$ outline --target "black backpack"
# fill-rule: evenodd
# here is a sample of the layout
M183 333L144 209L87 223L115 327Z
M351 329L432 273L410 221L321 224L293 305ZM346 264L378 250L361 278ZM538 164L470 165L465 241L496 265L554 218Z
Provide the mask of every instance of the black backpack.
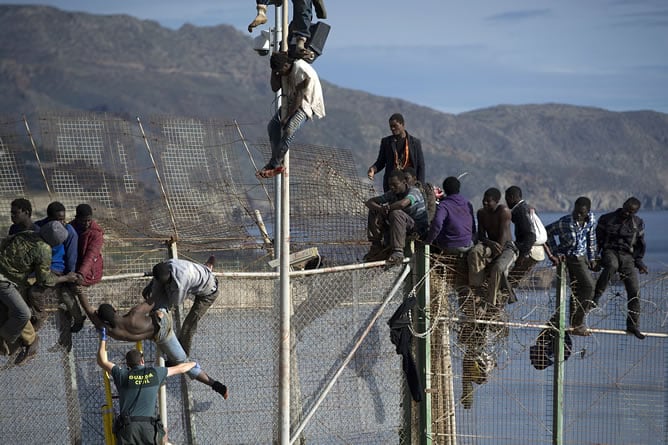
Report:
M556 350L558 342L558 331L553 328L545 328L540 333L536 340L535 344L529 347L531 364L538 370L542 370L545 369L553 364L554 353ZM572 350L572 339L566 331L564 341L565 345L564 352L564 360L566 360L570 357Z

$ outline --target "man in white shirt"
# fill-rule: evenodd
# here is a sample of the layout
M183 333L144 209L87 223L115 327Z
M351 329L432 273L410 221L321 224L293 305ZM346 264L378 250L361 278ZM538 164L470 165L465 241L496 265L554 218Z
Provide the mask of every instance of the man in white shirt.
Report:
M272 91L277 92L282 86L282 79L285 78L285 86L284 97L287 102L287 114L281 118L281 110L278 110L268 125L268 133L272 150L272 156L268 164L255 174L260 178L269 178L283 172L283 160L296 133L306 120L325 117L325 110L322 90L318 75L311 65L302 60L294 60L285 53L272 53L270 63L272 71L271 78Z

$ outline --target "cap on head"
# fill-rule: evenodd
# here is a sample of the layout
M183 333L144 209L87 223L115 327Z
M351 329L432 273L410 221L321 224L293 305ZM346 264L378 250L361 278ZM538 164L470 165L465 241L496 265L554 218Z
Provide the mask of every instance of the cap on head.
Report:
M68 236L67 230L61 222L57 221L50 221L41 226L39 233L43 240L47 242L51 247L54 247L64 243Z
M129 351L128 351L126 355L126 362L128 367L133 368L140 365L143 359L143 354L139 351L137 349L133 349Z

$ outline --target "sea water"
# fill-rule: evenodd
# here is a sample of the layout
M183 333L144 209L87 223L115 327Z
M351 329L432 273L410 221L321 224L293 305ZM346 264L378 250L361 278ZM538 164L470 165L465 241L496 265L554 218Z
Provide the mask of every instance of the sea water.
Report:
M654 211L642 212L642 208L638 215L645 222L645 239L647 248L644 260L650 269L656 271L662 270L668 272L668 232L665 227L668 227L668 211ZM545 225L555 221L566 214L564 213L540 213L540 217ZM597 219L604 214L609 212L594 212Z

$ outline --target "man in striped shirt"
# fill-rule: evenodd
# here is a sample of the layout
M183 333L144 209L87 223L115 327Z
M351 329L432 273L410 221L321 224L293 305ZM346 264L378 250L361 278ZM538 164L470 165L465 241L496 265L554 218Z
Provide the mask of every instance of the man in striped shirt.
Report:
M364 257L364 261L378 261L386 259L388 265L398 264L403 261L406 234L416 234L420 237L424 237L428 229L427 212L423 194L417 188L408 186L405 171L395 170L390 174L389 183L389 191L382 195L371 198L364 203L369 209L369 214L367 232L369 240L372 244L369 253ZM384 256L385 248L383 243L387 233L389 240L389 246L392 252L388 259Z
M565 262L568 272L573 292L570 302L570 324L574 335L589 335L584 323L584 317L587 310L591 307L594 293L595 283L590 270L596 269L597 265L596 255L597 251L596 229L596 219L591 210L591 200L586 197L580 197L575 200L573 212L546 226L548 254L549 259L556 265ZM555 238L559 239L558 245Z

